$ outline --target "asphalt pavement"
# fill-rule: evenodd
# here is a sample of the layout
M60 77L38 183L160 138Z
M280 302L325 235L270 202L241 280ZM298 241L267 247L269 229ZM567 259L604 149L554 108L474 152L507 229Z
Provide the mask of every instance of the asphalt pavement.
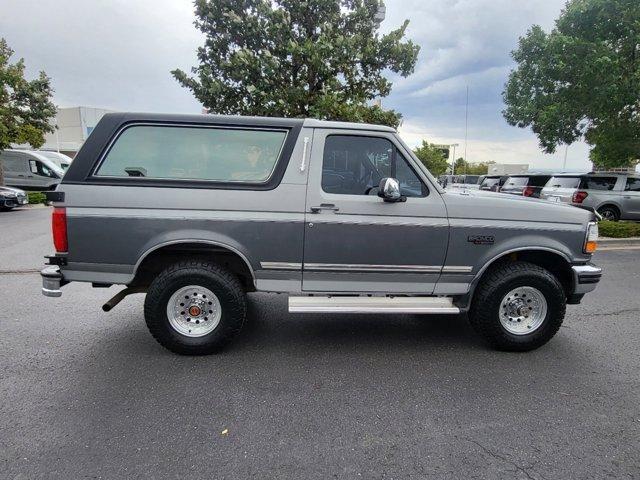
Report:
M587 295L582 305L568 307L565 323L551 343L533 352L521 354L491 351L474 335L464 316L288 315L285 295L251 294L250 319L238 340L219 356L181 357L162 349L147 332L142 313L143 295L129 296L109 314L99 308L118 289L93 289L87 284L68 284L58 300L41 296L38 270L51 249L48 207L0 213L0 453L0 478L73 478L357 479L490 478L495 479L640 478L640 250L598 252L594 261L606 269L596 294Z

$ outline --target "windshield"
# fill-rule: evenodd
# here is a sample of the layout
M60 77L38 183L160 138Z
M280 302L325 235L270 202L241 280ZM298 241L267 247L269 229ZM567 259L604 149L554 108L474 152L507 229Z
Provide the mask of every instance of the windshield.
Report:
M546 187L559 188L578 188L580 181L580 177L570 177L560 176L558 177L553 177L547 182Z

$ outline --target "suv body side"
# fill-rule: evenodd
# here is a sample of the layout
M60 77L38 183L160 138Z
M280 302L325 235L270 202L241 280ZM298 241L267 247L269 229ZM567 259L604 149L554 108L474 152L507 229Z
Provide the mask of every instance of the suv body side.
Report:
M569 266L586 264L591 258L582 251L590 213L567 206L553 206L527 198L512 199L469 192L445 192L392 128L312 120L258 119L249 117L179 116L144 114L108 114L103 118L72 163L59 190L64 192L64 202L56 205L66 207L68 251L60 268L65 281L83 281L101 285L118 284L134 285L143 268L153 268L154 254L178 247L195 254L212 251L229 252L241 259L241 267L250 273L249 289L272 292L342 294L466 295L471 292L485 270L503 256L525 250L551 253ZM250 130L281 129L288 133L277 163L278 180L264 185L253 185L131 177L116 178L95 176L97 168L124 128L137 124ZM387 142L390 153L411 176L415 195L400 203L385 203L373 192L361 195L333 193L322 184L325 171L335 182L336 174L324 165L327 140L333 137L352 137ZM375 187L375 179L360 179ZM570 279L567 288L574 289L577 283ZM525 206L527 219L521 218Z

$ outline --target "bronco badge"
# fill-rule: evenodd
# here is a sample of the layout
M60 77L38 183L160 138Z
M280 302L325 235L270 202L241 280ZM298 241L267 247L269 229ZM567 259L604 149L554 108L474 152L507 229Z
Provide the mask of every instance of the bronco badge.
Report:
M478 245L485 244L494 244L494 236L488 235L472 235L468 236L468 242Z

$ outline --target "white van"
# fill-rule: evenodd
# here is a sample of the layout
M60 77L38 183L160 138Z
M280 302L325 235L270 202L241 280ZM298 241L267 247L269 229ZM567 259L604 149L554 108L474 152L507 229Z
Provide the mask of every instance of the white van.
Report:
M70 157L60 152L43 150L34 151L34 152L47 158L51 160L59 166L65 171L67 170L73 159Z
M5 185L22 188L26 190L50 190L54 189L64 175L64 171L61 167L51 160L36 152L21 150L5 150L0 153L0 162L2 165Z

